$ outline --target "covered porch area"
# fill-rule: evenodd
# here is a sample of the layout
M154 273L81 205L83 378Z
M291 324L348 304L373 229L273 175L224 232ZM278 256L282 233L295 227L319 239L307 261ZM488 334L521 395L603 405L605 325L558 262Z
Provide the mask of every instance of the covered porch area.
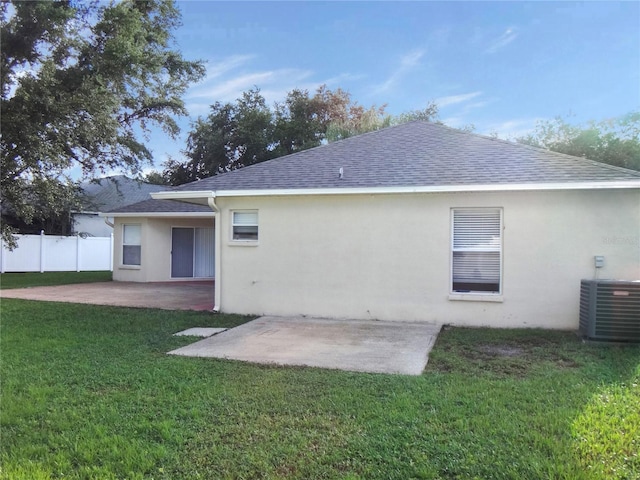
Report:
M150 282L211 281L215 278L215 234L216 226L215 213L209 208L169 201L150 201L144 203L150 204L155 208L174 209L183 208L186 212L114 212L114 225L113 280L120 282ZM144 209L144 205L136 208Z

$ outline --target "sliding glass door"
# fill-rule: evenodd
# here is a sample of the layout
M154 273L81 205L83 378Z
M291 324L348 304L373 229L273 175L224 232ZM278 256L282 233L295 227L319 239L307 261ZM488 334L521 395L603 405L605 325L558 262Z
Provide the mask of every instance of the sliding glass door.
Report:
M214 278L214 257L215 253L214 244L214 228L196 228L174 227L172 231L171 274L171 278Z

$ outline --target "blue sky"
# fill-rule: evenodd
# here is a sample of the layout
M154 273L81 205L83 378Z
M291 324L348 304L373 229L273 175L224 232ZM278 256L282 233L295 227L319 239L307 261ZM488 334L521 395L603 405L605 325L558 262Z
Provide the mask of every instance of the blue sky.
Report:
M538 121L561 115L574 122L612 118L640 107L640 2L239 2L177 1L183 17L183 25L176 34L177 45L186 58L206 60L207 78L190 88L185 99L191 117L180 120L184 132L175 142L158 133L152 134L150 144L158 168L168 155L181 159L191 121L207 113L209 105L217 101L232 101L250 87L258 86L270 104L281 99L294 87L313 91L320 85L348 90L354 100L365 106L387 104L387 113L396 114L425 107L431 100L439 104L441 121L458 128L472 123L480 134L498 133L502 139L521 135L532 129Z

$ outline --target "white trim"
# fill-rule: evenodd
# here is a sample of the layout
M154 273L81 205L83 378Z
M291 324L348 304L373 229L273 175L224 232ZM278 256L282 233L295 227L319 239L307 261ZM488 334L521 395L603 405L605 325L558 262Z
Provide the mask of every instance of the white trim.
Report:
M216 197L216 192L209 190L204 190L200 191L166 191L151 193L151 198L159 200L173 200L177 199L188 200L197 200L205 198L206 199L210 198L215 199Z
M118 269L123 270L141 270L141 266L137 265L132 265L122 264L118 266Z
M125 212L121 213L115 212L99 213L101 217L127 218L138 217L166 217L183 218L187 217L192 218L215 218L215 212Z
M468 185L405 186L383 187L316 188L302 189L261 189L202 191L176 191L152 193L151 195L154 199L191 200L222 197L275 196L316 195L346 195L371 194L439 193L460 192L487 192L522 191L573 190L610 189L640 189L640 180L630 180L630 181L563 183L548 183L490 184Z
M468 301L485 302L504 303L504 296L501 294L490 294L468 293L460 294L462 293L451 293L448 297L449 300L454 301Z
M122 239L120 253L120 267L124 267L126 268L133 267L137 267L138 269L142 267L142 250L143 238L142 223L124 223L121 230L122 232ZM136 246L140 247L140 264L124 263L124 246ZM139 228L139 234L140 236L138 244L125 243L125 233L126 227L134 227L134 226Z
M230 245L234 245L257 246L259 242L259 213L258 209L235 209L230 211L230 235L228 243ZM256 227L256 239L238 239L234 238L234 228L237 226L245 226ZM235 224L235 213L255 213L256 217L256 224Z
M230 240L227 242L227 246L232 247L255 247L259 246L259 241L257 240Z
M210 197L207 201L208 205L215 214L214 227L214 290L214 301L213 312L220 312L221 298L221 282L222 276L221 272L222 256L221 254L222 250L222 221L219 209L215 202L215 197Z
M449 300L466 300L467 296L469 300L486 301L491 298L499 298L494 301L502 301L503 295L504 267L504 260L503 256L504 246L504 207L477 207L454 207L450 208L450 253ZM499 257L499 291L495 292L473 291L465 292L453 291L454 277L453 279L454 252L459 251L475 251L468 249L456 249L454 243L455 236L454 217L456 211L474 211L480 213L485 213L495 211L499 214L499 230L500 234ZM482 249L477 251L484 252L493 250Z

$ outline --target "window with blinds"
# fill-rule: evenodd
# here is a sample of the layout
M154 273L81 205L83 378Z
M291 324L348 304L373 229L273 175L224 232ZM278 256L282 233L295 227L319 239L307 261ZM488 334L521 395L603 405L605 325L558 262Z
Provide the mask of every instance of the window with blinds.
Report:
M452 223L452 292L457 293L490 293L499 294L501 290L502 234L502 209L454 209Z
M232 211L232 239L236 241L258 241L258 212L255 210L251 211Z
M141 266L141 224L123 224L123 240L122 265Z

